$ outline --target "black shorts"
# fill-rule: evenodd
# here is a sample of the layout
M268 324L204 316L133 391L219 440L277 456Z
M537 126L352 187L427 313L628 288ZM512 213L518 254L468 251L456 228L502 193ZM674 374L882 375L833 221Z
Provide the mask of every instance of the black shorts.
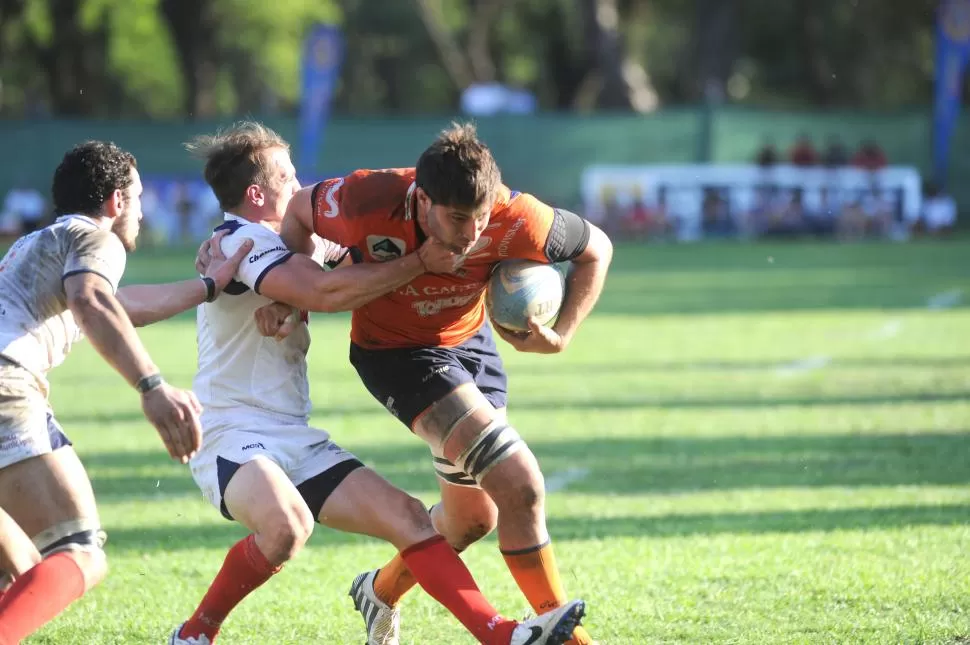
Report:
M412 429L414 421L421 413L462 384L473 382L495 408L505 408L507 404L507 378L501 358L498 352L490 325L486 322L476 335L456 347L422 347L375 350L363 348L351 342L350 360L369 392L405 425Z

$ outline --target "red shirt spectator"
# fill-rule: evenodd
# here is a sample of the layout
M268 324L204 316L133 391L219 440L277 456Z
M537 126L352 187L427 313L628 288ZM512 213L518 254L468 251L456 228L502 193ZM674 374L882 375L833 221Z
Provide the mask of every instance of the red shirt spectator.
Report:
M790 153L790 160L793 165L802 167L813 166L817 164L819 160L818 155L811 142L810 138L806 135L801 135L797 140Z
M886 155L878 144L870 140L862 142L858 150L852 158L852 165L859 168L874 171L884 168L888 163Z

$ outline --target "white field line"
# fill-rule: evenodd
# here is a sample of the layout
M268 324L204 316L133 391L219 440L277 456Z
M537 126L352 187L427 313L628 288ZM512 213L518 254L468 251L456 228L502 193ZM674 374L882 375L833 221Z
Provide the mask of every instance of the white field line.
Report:
M779 366L775 371L777 378L789 378L822 368L828 365L832 359L830 356L815 356L793 361Z
M889 340L897 336L902 330L903 326L903 322L897 319L891 319L866 336L869 340L878 341L882 341Z
M575 468L550 475L545 478L545 488L547 493L555 493L563 490L573 483L584 480L590 474L590 470L586 468Z
M796 360L780 365L775 371L775 375L780 378L790 378L823 368L830 364L833 360L831 356L821 355ZM961 289L953 289L936 294L928 299L925 306L930 310L942 310L951 308L959 304L962 300L963 293ZM886 341L898 336L904 326L903 322L897 319L891 319L865 336L868 340L877 341Z

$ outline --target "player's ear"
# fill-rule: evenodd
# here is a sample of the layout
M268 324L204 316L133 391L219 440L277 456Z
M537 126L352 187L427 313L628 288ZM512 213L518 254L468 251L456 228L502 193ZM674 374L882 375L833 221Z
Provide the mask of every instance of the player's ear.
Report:
M422 188L416 186L415 193L418 202L421 207L421 210L426 211L432 206L432 200Z
M264 206L266 197L262 187L256 184L251 184L246 190L246 200L256 206L259 207Z
M113 219L121 215L124 211L125 201L127 197L124 190L119 189L115 189L109 196L104 205L104 215L112 219Z

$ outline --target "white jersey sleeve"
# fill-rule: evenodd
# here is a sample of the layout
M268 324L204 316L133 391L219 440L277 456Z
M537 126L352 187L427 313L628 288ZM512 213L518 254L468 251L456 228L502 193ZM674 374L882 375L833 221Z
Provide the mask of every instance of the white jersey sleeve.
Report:
M75 274L89 272L101 276L111 285L112 291L117 291L126 266L126 251L119 238L109 230L86 226L69 226L64 229L67 245L62 274L63 279Z
M253 247L246 258L242 261L237 272L236 280L246 285L258 294L260 285L265 276L274 268L290 259L293 255L278 234L260 224L248 224L241 227L231 234L222 239L221 246L224 256L229 257L236 252L246 239L252 239L254 243Z

